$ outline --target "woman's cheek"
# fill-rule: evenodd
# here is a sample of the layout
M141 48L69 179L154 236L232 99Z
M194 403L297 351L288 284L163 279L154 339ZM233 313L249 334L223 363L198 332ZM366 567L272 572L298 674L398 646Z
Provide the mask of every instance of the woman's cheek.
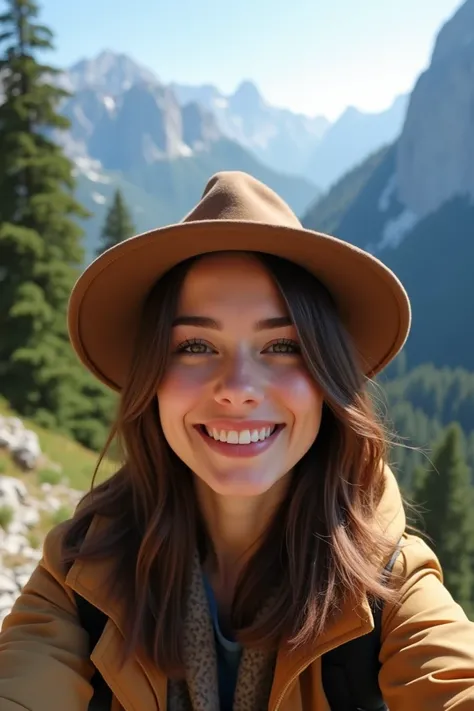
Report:
M190 396L193 391L200 392L206 387L212 378L213 368L205 364L189 364L177 362L170 365L164 378L159 388L159 393L169 396L179 396L180 393L187 392Z
M280 371L272 380L272 387L273 391L280 401L284 401L288 409L296 413L298 412L313 411L322 407L323 399L323 395L321 390L308 373L300 367L289 367L280 369Z

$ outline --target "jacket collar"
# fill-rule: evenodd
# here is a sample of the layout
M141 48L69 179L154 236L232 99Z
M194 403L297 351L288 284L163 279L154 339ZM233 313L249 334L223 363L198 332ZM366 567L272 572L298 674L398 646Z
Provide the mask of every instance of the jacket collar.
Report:
M107 594L107 585L114 561L75 561L70 569L65 582L70 588L78 593L110 618L91 658L125 709L136 711L143 708L152 709L157 706L162 711L166 711L167 679L144 654L138 653L135 659L129 660L121 667L121 654L123 647L123 623L130 611L126 610L122 601ZM363 634L370 632L374 625L372 613L367 598L362 600L349 596L340 614L315 643L305 645L294 652L283 644L278 654L269 708L277 710L292 682L306 667L327 651ZM376 525L397 544L405 528L405 516L398 484L390 469L385 466L385 490L377 510ZM96 516L91 525L88 535L95 533L107 523Z
M124 646L124 621L129 612L120 598L108 594L108 585L115 561L93 560L82 561L78 560L71 566L64 583L101 611L109 618L102 634L91 656L91 660L126 711L140 711L144 708L152 710L166 711L167 687L167 679L145 655L139 651L134 658L129 658L122 664L122 654ZM106 520L95 516L86 535L94 535L107 526Z

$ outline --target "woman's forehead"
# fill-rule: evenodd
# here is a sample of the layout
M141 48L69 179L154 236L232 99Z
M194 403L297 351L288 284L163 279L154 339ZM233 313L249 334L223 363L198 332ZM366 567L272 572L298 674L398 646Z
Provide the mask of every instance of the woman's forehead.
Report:
M231 308L235 310L275 309L279 313L287 313L284 301L272 275L261 261L250 253L222 253L204 256L195 262L186 276L181 290L178 308L179 312L197 313L203 310L221 311ZM208 315L201 312L199 315Z

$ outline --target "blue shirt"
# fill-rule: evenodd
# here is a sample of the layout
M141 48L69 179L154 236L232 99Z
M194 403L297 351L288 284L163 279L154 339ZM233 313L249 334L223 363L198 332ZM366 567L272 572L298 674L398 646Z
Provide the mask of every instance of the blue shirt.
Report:
M220 705L221 711L232 711L234 693L236 685L239 665L242 652L242 645L233 639L229 639L222 634L219 623L217 604L212 587L206 577L207 576L203 576L209 607L214 629L216 646L217 668L219 689Z

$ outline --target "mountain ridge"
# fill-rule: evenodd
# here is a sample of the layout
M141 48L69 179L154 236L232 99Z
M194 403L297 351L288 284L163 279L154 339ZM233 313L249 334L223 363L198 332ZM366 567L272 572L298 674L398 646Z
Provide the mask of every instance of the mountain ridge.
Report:
M261 161L278 172L305 177L317 185L325 188L368 154L397 137L403 116L403 98L396 98L393 106L380 113L369 113L350 107L333 124L322 115L312 116L271 105L252 79L243 79L233 93L225 94L211 83L196 86L174 82L165 85L157 74L123 54L117 54L117 67L113 66L114 52L105 51L96 56L72 65L66 72L65 85L81 90L93 87L108 95L103 99L113 103L119 94L135 83L169 88L182 108L190 103L196 103L212 114L222 135L239 143ZM357 140L350 140L355 131Z

